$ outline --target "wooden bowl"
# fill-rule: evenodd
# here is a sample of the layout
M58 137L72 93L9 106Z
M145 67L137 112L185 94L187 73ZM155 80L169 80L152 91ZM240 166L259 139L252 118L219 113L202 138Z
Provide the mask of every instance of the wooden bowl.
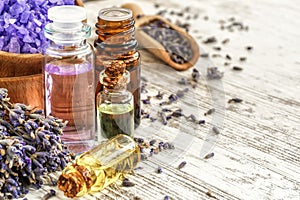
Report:
M8 88L8 96L10 97L11 101L17 103L17 102L26 104L27 105L35 106L41 109L44 109L44 89L42 72L43 62L43 54L24 54L12 53L0 51L0 88ZM82 0L75 0L75 4L79 6L83 6Z

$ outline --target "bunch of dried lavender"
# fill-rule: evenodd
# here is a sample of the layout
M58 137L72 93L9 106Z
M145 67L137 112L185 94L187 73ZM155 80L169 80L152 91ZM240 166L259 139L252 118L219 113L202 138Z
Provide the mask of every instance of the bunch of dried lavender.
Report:
M52 179L47 174L64 168L68 162L72 161L73 156L68 150L65 144L61 141L60 136L62 133L62 129L67 124L61 120L51 116L47 117L44 116L42 110L37 110L28 106L19 103L13 104L8 97L7 89L3 88L0 88L0 199L5 198L17 198L23 196L29 191L25 188L30 185L31 185L39 189L44 182L48 182Z

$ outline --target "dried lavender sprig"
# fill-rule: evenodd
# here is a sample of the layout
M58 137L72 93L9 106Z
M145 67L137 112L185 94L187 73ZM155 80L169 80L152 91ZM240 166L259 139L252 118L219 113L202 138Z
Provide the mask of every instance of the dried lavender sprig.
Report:
M7 197L17 198L28 192L24 186L30 184L36 188L40 188L44 181L49 178L47 173L50 172L63 169L66 165L66 164L74 159L74 155L70 153L62 142L60 136L62 133L62 128L66 127L66 122L51 116L45 117L42 111L19 103L14 104L9 101L7 90L3 88L0 88L0 164L0 173L1 177L4 177L5 182L0 184L0 193Z

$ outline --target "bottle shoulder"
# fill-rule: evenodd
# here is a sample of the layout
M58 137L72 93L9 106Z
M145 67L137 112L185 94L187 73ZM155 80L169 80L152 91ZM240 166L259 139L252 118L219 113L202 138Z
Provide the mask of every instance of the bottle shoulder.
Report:
M70 46L66 45L62 45L54 44L55 43L51 44L46 48L45 53L46 56L62 57L79 56L84 56L89 55L94 56L94 50L92 46L88 43L77 45L75 44Z

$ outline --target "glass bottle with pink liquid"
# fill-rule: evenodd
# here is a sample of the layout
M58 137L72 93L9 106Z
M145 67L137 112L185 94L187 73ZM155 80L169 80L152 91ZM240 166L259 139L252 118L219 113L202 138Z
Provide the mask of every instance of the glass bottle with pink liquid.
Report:
M44 30L45 36L51 41L45 52L44 74L45 88L45 107L46 115L50 115L69 121L63 132L62 140L67 144L70 150L76 153L80 153L89 150L95 145L96 137L95 90L95 56L91 45L87 43L86 39L91 36L91 27L81 21L86 20L86 12L84 8L77 6L59 6L48 9L48 16L52 23L47 24Z

